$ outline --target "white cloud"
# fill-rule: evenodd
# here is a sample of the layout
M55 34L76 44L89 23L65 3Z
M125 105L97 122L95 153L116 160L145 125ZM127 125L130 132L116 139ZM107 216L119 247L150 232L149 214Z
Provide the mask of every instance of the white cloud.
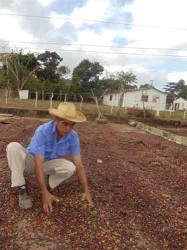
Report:
M53 17L50 21L51 21L51 23L55 29L60 29L67 21L67 16L62 14L58 14L55 12L51 12L50 16Z
M112 41L115 36L115 34L114 30L104 29L101 31L99 33L93 30L88 29L84 29L84 30L78 32L77 41L77 43L85 44L98 45L104 45L108 46L112 45ZM110 48L105 47L97 47L97 50L100 51L111 51Z
M167 81L170 82L177 82L182 79L187 83L187 71L185 72L173 72L168 74L167 77Z
M41 5L46 6L50 5L57 0L38 0Z
M20 26L19 20L14 17L16 16L12 16L0 15L0 24L4 24L0 26L0 39L4 40L15 41L15 40L24 41L34 40L34 38L32 34L23 30ZM3 12L7 12L11 13L11 12L5 9L1 11Z
M187 7L187 0L181 0L180 3L176 0L171 1L169 0L161 1L163 0L156 0L158 1L151 0L147 1L147 0L138 1L140 0L135 0L130 7L129 5L127 10L131 10L134 25L129 33L129 39L133 41L134 45L156 48L170 48L178 45L182 43L187 41L186 34L185 30L177 30L173 28L187 28L186 25L187 20L185 11ZM144 27L140 25L145 25ZM125 7L122 9L125 10Z
M111 13L110 2L109 0L102 0L98 1L92 0L88 0L85 5L84 5L80 7L75 7L72 11L70 15L58 14L55 12L51 12L51 16L56 17L56 19L52 19L51 22L54 26L55 28L59 28L63 26L66 21L65 19L70 19L69 22L73 24L75 27L79 28L85 24L85 22L81 21L82 20L102 21L103 20L107 17L109 17ZM95 22L86 22L87 25L88 24L95 24ZM72 19L77 19L75 20L70 20Z
M136 64L129 64L125 66L124 64L124 66L120 65L108 65L110 66L106 65L104 67L106 71L116 72L123 71L127 72L125 71L130 71L138 73L148 73L148 69L142 65Z
M32 0L28 6L22 1L14 0L16 4L10 5L11 4L2 5L0 2L1 12L10 13L17 13L21 8L23 12L29 5L30 15L36 15L34 10L37 9L37 15L50 16L50 15L57 18L46 19L26 18L18 16L0 16L0 39L19 41L33 41L61 43L65 43L114 46L116 38L128 47L163 48L175 48L186 49L187 45L187 18L186 14L187 4L187 0L156 0L135 0L121 8L118 5L118 1L104 0L88 0L79 7L75 6L69 15L63 14L66 12L59 13L60 7L57 13L53 8L53 3L57 0ZM122 70L127 71L133 69L136 73L141 84L154 80L154 83L160 86L172 79L185 78L187 73L182 71L186 62L185 58L159 57L154 56L134 55L137 54L176 54L183 56L187 56L187 51L164 50L152 49L147 50L139 49L119 48L91 46L62 46L61 49L77 49L80 51L69 52L59 51L61 46L45 44L43 45L36 45L36 47L56 50L64 59L63 63L72 69L80 63L80 61L86 58L92 61L97 61L107 69L105 70L118 71ZM134 26L108 24L100 22L84 22L80 20L96 20L105 22L109 20L114 22L129 23L126 18L126 14L131 15ZM86 50L104 52L112 52L115 54L95 53L85 52ZM34 47L34 45L12 43L11 46L29 46ZM183 28L184 30L173 29L174 27L179 28ZM77 20L71 20L67 21L68 18ZM50 9L45 7L50 5ZM169 69L171 64L172 70ZM184 66L180 69L180 65ZM145 25L146 27L140 26Z
M98 1L92 0L88 0L84 6L80 8L75 8L72 13L72 17L87 20L97 20L101 21L105 19L106 17L110 15L111 11L110 6L110 1L108 0L102 0Z

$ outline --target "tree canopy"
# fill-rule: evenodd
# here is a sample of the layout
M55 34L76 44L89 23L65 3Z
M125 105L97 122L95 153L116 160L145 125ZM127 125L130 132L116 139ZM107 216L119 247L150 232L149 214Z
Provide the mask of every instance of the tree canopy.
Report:
M107 72L106 75L101 81L103 88L108 88L111 90L119 90L123 89L126 90L133 89L137 88L137 85L133 85L132 83L136 83L137 79L137 77L134 73L130 72L118 71L120 72L112 73Z
M146 83L147 84L140 85L139 89L140 87L140 89L145 88L150 88L154 87L150 84Z
M90 92L91 88L92 89L98 88L100 83L99 78L99 76L103 73L104 69L98 62L91 62L87 59L85 59L75 68L74 68L72 76L72 83L76 91L85 92Z
M119 81L119 83L124 90L125 88L125 90L137 88L137 86L136 85L132 85L132 83L136 83L137 81L137 77L134 73L130 72L127 72L121 71L117 73L117 77Z
M7 53L3 58L3 66L0 70L0 88L10 88L15 89L18 91L26 87L31 90L54 89L67 89L64 77L70 73L69 67L63 65L59 66L60 63L63 59L55 52L51 52L47 51L37 56L32 53L25 53L21 50L17 52ZM52 84L56 84L53 87Z
M59 81L58 80L60 79L60 74L57 70L57 68L62 60L64 60L55 52L45 51L45 52L39 55L38 55L37 59L40 65L36 72L36 75L38 79L44 82L50 83L54 83Z
M174 94L180 97L182 97L186 98L185 95L186 97L186 93L187 85L185 85L185 81L182 79L181 79L177 82L169 82L165 85L164 89L165 89L167 93L172 94Z
M34 54L33 53L23 54L23 51L21 50L17 53L13 53L13 52L8 55L6 59L6 64L4 64L4 69L6 73L6 76L7 78L12 80L12 86L16 88L18 91L22 89L30 77L34 74L37 69L39 65L37 60Z
M181 97L185 99L187 99L187 85L185 85L185 81L182 79L181 79L177 82L168 82L165 86L164 88L168 94L167 99L167 103L170 104L171 104L176 97Z

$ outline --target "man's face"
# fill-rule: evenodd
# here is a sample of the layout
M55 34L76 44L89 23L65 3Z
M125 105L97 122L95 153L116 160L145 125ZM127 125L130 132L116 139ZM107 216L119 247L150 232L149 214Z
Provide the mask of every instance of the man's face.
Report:
M76 123L74 122L69 121L65 120L59 120L56 122L57 126L57 130L59 134L63 136L63 135L67 135L73 128Z

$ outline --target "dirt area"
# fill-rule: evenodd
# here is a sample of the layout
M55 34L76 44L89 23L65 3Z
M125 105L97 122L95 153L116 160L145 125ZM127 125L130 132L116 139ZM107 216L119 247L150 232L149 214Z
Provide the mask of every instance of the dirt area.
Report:
M81 201L80 196L82 192L80 183L76 175L61 185L52 192L62 199L55 207L51 216L47 216L42 212L40 194L37 183L33 175L28 176L27 181L34 205L31 210L24 211L19 209L18 202L18 192L17 188L10 189L10 172L8 168L5 152L6 145L12 141L17 141L27 145L36 127L44 121L32 118L24 119L10 118L5 121L0 121L1 136L0 147L0 249L6 250L62 250L130 250L134 249L143 250L147 249L162 250L166 249L177 250L187 249L187 148L153 135L148 134L135 128L126 125L108 124L98 124L94 122L86 122L82 124L77 124L75 128L78 132L80 137L83 157L95 206L90 209L86 202Z
M168 128L164 127L160 127L158 128L163 129L171 133L176 134L178 135L187 137L187 127L176 127L178 128L172 127L166 127Z

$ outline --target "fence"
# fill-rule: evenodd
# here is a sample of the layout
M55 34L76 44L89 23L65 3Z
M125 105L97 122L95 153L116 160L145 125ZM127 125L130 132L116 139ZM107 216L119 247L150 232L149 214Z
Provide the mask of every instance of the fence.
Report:
M12 90L0 89L0 104L2 107L6 104L6 107L12 107L10 106L21 108L35 108L39 109L46 108L46 104L49 107L53 107L53 105L58 105L54 103L65 101L71 101L79 103L82 107L82 103L90 103L95 105L95 97L97 97L99 101L98 103L99 105L103 104L103 98L102 98L94 93L94 97L92 93L64 93L60 91L58 92L50 93L43 91L30 91L28 97L30 99L24 101L20 100L20 102L17 96L17 92L16 90ZM166 119L173 120L171 119L187 120L187 108L182 111L168 110L156 112L156 116L162 119ZM103 107L108 109L110 114L114 114L117 108L118 107L102 105ZM129 108L123 108L122 113L126 114L126 110ZM13 97L17 97L16 99ZM46 102L47 104L44 103Z
M0 92L0 106L3 107L6 103L6 107L10 107L14 106L16 108L31 108L40 109L44 108L44 110L47 106L51 108L56 105L59 103L57 102L62 102L66 101L75 102L79 103L81 109L83 102L88 104L88 103L92 104L95 103L95 98L97 97L95 94L91 93L62 93L61 91L52 93L50 93L42 91L30 91L28 95L28 96L22 94L29 92L26 90L21 90L18 98L18 91L15 99L15 95L16 91L1 89ZM99 104L102 104L102 98L99 99Z
M15 97L17 95L17 91L16 90L8 89L0 89L0 97Z
M83 98L85 102L94 102L94 99L92 93L64 93L60 91L58 92L46 92L44 90L40 91L29 91L28 99L47 100L52 100L50 99L57 101L76 101L81 102ZM18 97L18 93L16 90L8 89L0 89L0 97L2 97L13 98Z

